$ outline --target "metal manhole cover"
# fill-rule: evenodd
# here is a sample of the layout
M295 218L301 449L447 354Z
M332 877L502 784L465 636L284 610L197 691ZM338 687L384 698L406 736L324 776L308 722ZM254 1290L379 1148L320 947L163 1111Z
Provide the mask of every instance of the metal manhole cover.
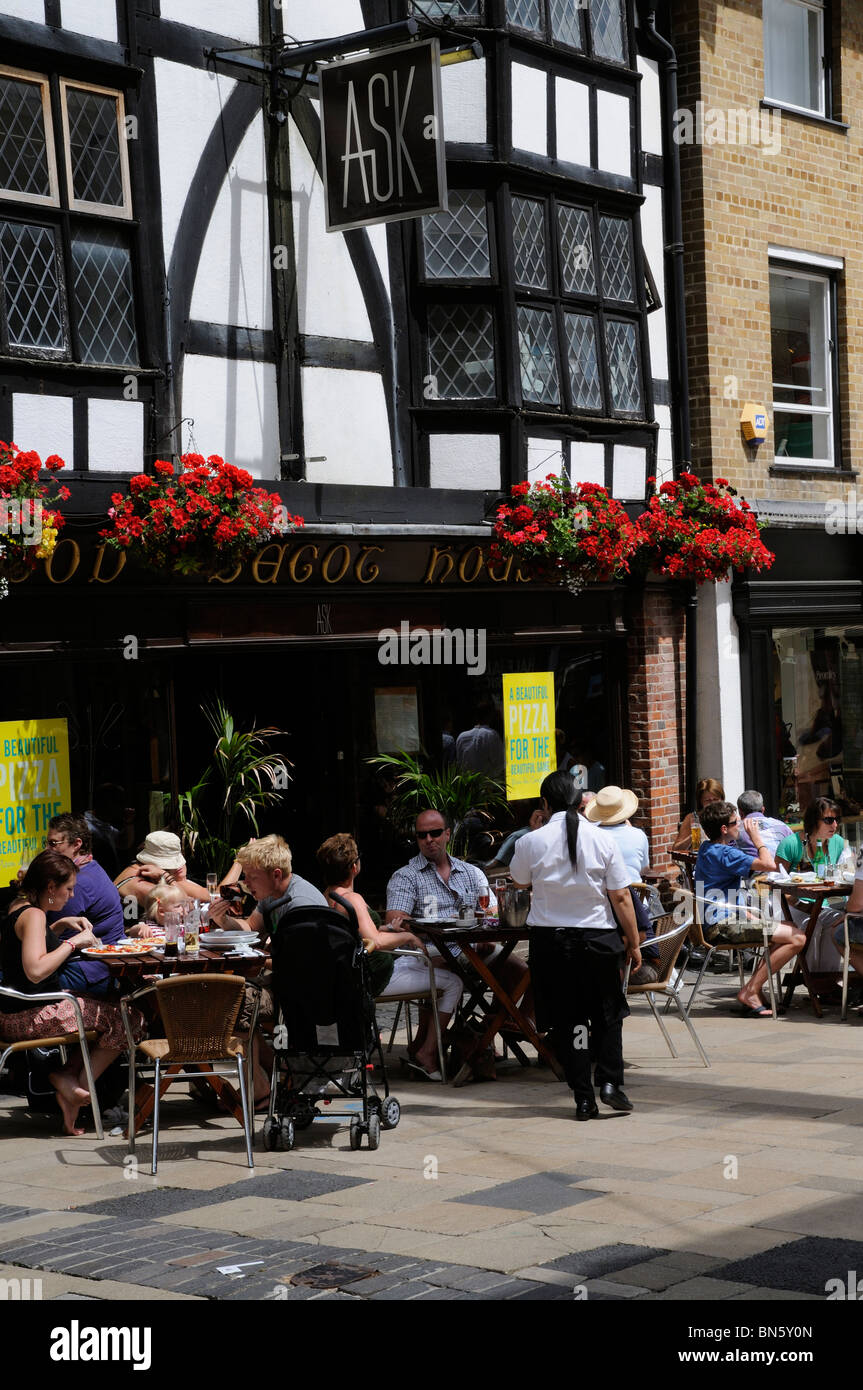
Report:
M293 1276L290 1282L295 1285L306 1285L322 1289L337 1288L343 1285L379 1275L378 1270L360 1266L330 1262L314 1266Z

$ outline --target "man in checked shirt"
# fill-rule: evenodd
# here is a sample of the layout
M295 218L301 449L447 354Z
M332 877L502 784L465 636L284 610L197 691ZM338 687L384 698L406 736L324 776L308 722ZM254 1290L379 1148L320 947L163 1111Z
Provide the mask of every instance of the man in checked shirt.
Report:
M451 830L448 818L438 811L426 810L418 814L414 825L419 852L406 866L393 874L387 886L386 925L398 928L409 917L456 917L461 906L476 906L480 897L488 899L490 892L488 881L481 869L447 853ZM509 994L517 998L521 981L527 970L525 962L512 954L498 971L491 968ZM487 945L479 948L480 953L490 952L493 956L498 948ZM532 1016L531 1001L521 1006ZM460 948L452 946L453 955L460 954ZM445 1026L442 1014L441 1027Z

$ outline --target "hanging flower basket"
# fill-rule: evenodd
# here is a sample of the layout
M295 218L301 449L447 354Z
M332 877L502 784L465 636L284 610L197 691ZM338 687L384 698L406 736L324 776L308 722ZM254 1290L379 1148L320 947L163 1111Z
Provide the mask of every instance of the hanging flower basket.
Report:
M155 462L153 475L140 474L130 478L129 495L113 494L109 517L112 524L100 533L108 545L149 566L175 573L216 575L255 555L262 545L282 537L303 524L303 518L289 514L278 495L255 485L251 475L215 455L186 454L181 457L182 472L175 473L173 463L161 460Z
M0 442L0 598L7 597L9 574L20 575L35 568L39 560L49 558L55 549L58 533L65 519L54 503L67 500L70 494L66 486L58 486L55 476L40 481L40 473L43 468L54 475L66 466L62 458L51 454L43 464L36 451L22 451L13 443Z
M664 482L637 521L640 559L646 569L677 579L693 581L697 584L726 581L732 571L769 569L776 559L760 539L761 526L745 500L739 497L725 478L703 484L692 474L683 472L677 482Z
M628 572L637 544L637 531L623 507L599 484L572 483L552 473L542 483L518 483L511 488L511 502L498 507L493 530L492 561L515 557L524 573L535 579L564 583L574 593L589 583L613 580Z

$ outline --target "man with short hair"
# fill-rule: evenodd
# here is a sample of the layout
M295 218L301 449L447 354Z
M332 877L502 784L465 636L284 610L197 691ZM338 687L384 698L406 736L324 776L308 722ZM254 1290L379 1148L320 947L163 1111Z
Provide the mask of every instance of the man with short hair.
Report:
M455 917L460 907L477 905L480 896L491 896L486 874L476 866L451 856L448 851L451 831L449 817L439 811L428 809L417 814L414 831L420 851L406 866L392 874L387 887L386 926L399 927L410 917ZM527 972L526 964L518 956L510 955L498 973L490 961L490 967L510 994L518 999L519 983ZM532 1017L532 997L526 995L521 1004L523 1011ZM461 949L453 944L449 949L453 957L461 955ZM428 1029L431 1011L423 1022ZM482 955L489 947L478 947ZM496 955L496 948L491 948L491 956Z
M46 914L48 926L63 917L80 916L87 918L101 945L118 942L124 935L124 917L119 893L104 870L93 857L91 832L84 818L66 813L50 818L45 847L68 857L74 862L78 870L75 891L64 907ZM112 978L107 966L96 960L79 958L64 966L64 987L95 998L106 998Z
M228 916L230 903L222 897L210 905L210 920L224 929L243 930L260 933L263 942L272 936L283 916L297 907L329 907L323 894L309 882L293 872L291 848L281 836L272 834L247 843L238 851L233 868L223 881L223 886L230 886L242 877L249 892L256 900L256 906L247 919ZM276 1006L272 988L272 972L264 972L256 978L255 986L247 986L237 1025L237 1031L247 1031L250 1026L255 987L260 986L259 1022L267 1027L275 1021ZM270 1050L263 1051L261 1041L256 1035L253 1046L254 1096L256 1111L264 1110L269 1099L270 1080L264 1065L270 1061Z
M751 816L759 823L762 841L774 856L776 849L783 839L792 834L790 827L780 820L766 815L764 799L761 793L756 790L745 790L737 799L738 812L742 823L738 838L738 848L755 856L757 851L745 828L745 822Z

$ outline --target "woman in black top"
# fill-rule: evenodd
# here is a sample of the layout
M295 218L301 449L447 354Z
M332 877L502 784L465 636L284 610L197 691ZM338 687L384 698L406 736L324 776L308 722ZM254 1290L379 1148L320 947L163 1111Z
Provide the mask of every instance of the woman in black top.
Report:
M73 895L76 881L75 862L53 851L45 851L34 859L21 883L21 890L0 926L0 964L4 985L26 994L53 993L64 989L63 968L77 950L98 944L89 921L83 917L64 917L47 927L46 911L61 909ZM29 1006L23 1001L0 995L0 1033L7 1042L78 1031L73 1005L67 1000ZM100 1035L91 1053L92 1072L98 1078L126 1044L119 1008L94 999L79 998L85 1027ZM79 1049L70 1053L66 1066L49 1075L64 1121L64 1132L69 1135L84 1134L76 1125L79 1108L91 1102ZM53 933L71 930L76 934L59 943Z

